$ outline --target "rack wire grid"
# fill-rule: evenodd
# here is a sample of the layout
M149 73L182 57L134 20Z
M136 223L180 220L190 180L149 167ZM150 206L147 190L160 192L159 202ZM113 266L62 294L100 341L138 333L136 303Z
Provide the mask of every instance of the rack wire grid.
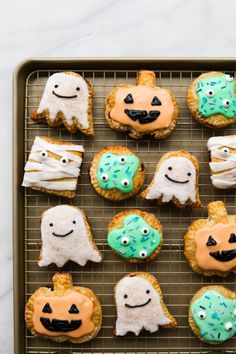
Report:
M72 134L68 133L65 128L53 129L44 124L38 124L31 121L30 116L31 112L38 107L47 78L59 70L38 70L31 72L26 81L25 96L25 161L26 161L35 136L47 136L84 145L85 151L81 176L76 197L71 201L64 198L47 195L25 188L25 246L25 302L39 286L52 286L52 276L59 269L54 265L44 268L38 268L37 260L41 246L40 225L40 217L43 211L49 207L64 203L72 204L82 208L87 215L96 243L105 258L101 264L88 263L84 268L68 262L61 270L72 273L74 284L92 288L99 298L102 305L103 313L102 327L96 338L84 344L73 344L69 342L59 343L35 337L25 328L25 353L32 354L58 353L62 354L83 353L182 353L235 353L236 338L232 338L216 348L200 341L191 330L188 324L188 308L190 300L194 293L204 285L213 284L223 284L234 290L236 283L235 276L231 275L224 279L216 277L207 278L193 272L188 265L183 254L183 237L190 223L195 219L207 217L206 205L213 200L222 200L226 203L229 213L234 213L235 193L213 189L210 179L208 154L206 144L208 138L215 134L236 133L234 126L218 132L202 127L192 118L186 103L187 90L191 82L203 71L158 71L155 65L149 69L156 72L158 85L165 88L169 88L174 92L180 111L180 115L176 129L167 139L157 141L148 138L136 141L129 138L127 134L111 130L104 117L104 104L106 96L114 86L124 83L135 83L137 71L133 70L74 70L89 80L94 87L93 113L96 137L89 138L80 133ZM121 202L110 202L96 194L89 181L88 170L91 160L99 149L108 145L123 145L134 151L144 162L147 172L146 185L151 181L157 162L166 151L186 149L198 158L200 166L199 187L203 208L179 210L171 205L157 206L156 201L146 201L137 196ZM178 323L177 327L169 330L160 328L157 333L150 334L146 332L137 337L131 334L124 337L116 338L112 335L116 317L113 290L115 283L129 272L145 271L156 275L163 292L165 304ZM127 263L112 252L107 243L107 226L112 217L120 211L134 208L141 209L155 214L161 221L164 231L164 244L159 256L154 262L144 265Z

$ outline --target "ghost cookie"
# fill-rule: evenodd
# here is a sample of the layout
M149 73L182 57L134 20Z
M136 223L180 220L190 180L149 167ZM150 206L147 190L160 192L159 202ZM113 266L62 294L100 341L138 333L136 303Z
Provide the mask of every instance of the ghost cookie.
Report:
M76 195L77 184L84 151L83 146L73 144L69 142L62 142L52 138L41 136L35 138L26 164L24 170L25 171L22 186L32 188L32 189L51 194L72 198Z
M210 344L219 344L231 338L236 332L236 293L222 286L218 285L214 285L210 286L206 286L200 289L193 297L190 303L188 317L190 326L192 330L201 340Z
M140 195L144 198L149 199L157 199L158 204L173 202L177 207L181 208L189 206L192 207L201 207L201 202L199 198L198 185L198 177L199 169L198 160L191 154L183 150L170 152L163 155L157 165L154 177L151 183Z
M162 227L159 221L154 214L145 212L140 210L130 210L126 211L123 211L119 213L113 218L109 224L107 241L112 250L128 262L135 263L145 263L154 260L160 252L163 240Z
M55 263L58 267L62 267L66 262L70 260L82 266L84 266L88 261L101 262L102 258L100 253L97 248L92 236L91 231L84 212L80 209L74 206L66 205L59 205L46 210L41 217L41 227L42 247L38 263L40 267L47 266L52 263Z
M210 164L209 162L211 173L211 180L214 187L221 189L225 189L236 188L236 134L231 136L223 136L213 137L209 139L207 144L209 152L210 158Z
M159 326L166 328L171 328L176 326L176 321L169 312L164 303L161 289L155 277L149 273L141 272L135 272L127 275L120 280L115 286L114 293L116 306L117 318L114 331L116 336L123 336L132 331L137 337L143 329L152 333L158 331Z
M130 137L138 139L145 135L150 135L156 139L166 138L174 129L176 125L179 112L177 104L174 95L170 90L158 87L156 87L156 77L154 71L140 71L137 75L137 85L124 84L116 87L110 92L106 100L105 115L108 123L111 128L121 132L125 131L129 131Z
M187 99L189 108L194 118L200 123L205 126L213 128L221 128L230 125L236 121L236 109L235 86L235 82L232 75L227 75L221 72L209 72L201 75L193 82L188 91Z
M92 112L92 103L93 89L89 82L77 73L71 72L61 72L51 75L48 79L38 109L32 112L31 119L37 122L47 122L49 126L56 127L64 125L69 132L74 133L78 130L87 135L94 135Z
M54 289L45 287L41 287L35 291L28 301L25 308L25 317L26 325L32 335L59 342L69 341L75 343L81 343L86 342L94 338L100 330L102 319L102 310L99 300L93 291L88 288L77 286L73 286L71 275L68 273L56 273L53 277L53 281Z
M208 218L195 220L190 226L184 238L184 253L190 266L195 272L200 273L206 276L218 275L219 276L226 276L231 272L236 272L236 215L228 215L225 205L222 201L208 203Z
M109 146L100 150L94 157L91 163L90 170L90 177L92 185L98 194L107 199L116 201L128 198L138 193L145 180L145 169L143 163L139 158L139 157L126 147L122 146Z

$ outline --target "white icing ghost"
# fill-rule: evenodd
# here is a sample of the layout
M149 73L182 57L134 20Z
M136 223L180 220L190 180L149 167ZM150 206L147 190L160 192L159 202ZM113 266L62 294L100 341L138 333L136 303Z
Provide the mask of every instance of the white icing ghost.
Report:
M41 101L38 108L37 113L40 114L45 110L48 109L50 114L50 119L53 123L59 111L63 113L65 118L68 125L72 125L73 123L72 118L76 118L81 125L86 129L89 127L88 114L88 101L89 95L88 86L85 80L81 76L63 72L61 73L56 73L49 77L47 81Z
M101 262L102 258L93 240L90 231L88 234L88 226L85 222L85 217L81 210L75 207L67 205L59 205L49 209L43 213L41 224L41 229L42 245L41 258L38 262L39 266L46 266L54 262L58 267L62 267L66 262L70 260L75 262L82 266L84 266L88 260L95 262Z
M156 171L154 178L145 198L148 199L159 199L162 195L162 202L169 202L174 197L178 199L181 204L184 204L189 198L194 204L196 201L196 170L191 160L187 158L179 156L181 157L171 157L164 161Z
M115 300L117 309L116 332L116 336L123 336L128 332L132 332L136 335L139 335L140 331L143 329L152 333L158 330L159 325L168 325L171 321L164 313L160 300L160 296L156 289L152 285L151 283L141 276L126 276L117 283L115 290Z

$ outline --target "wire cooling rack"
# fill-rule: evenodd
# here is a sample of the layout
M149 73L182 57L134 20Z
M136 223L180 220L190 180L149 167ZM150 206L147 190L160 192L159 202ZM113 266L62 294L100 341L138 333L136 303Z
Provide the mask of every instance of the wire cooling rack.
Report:
M193 294L201 287L208 284L223 284L234 290L236 285L235 276L231 275L225 279L215 277L207 278L192 272L187 264L183 254L183 237L192 220L207 216L206 209L208 202L215 200L222 200L226 203L229 213L234 213L235 194L230 191L217 190L212 187L210 180L206 142L215 132L201 126L192 119L186 104L187 87L203 71L158 71L155 64L148 69L156 71L158 85L173 90L180 109L180 117L175 131L167 139L158 141L147 139L136 141L128 138L126 134L113 131L108 126L104 117L104 99L112 88L121 83L135 83L136 70L93 70L75 71L87 78L94 87L94 105L93 112L96 137L88 138L80 133L70 134L63 128L53 129L44 124L37 124L31 121L30 114L38 106L47 78L57 70L38 70L31 72L26 81L25 94L25 162L35 136L49 136L60 140L83 144L85 151L82 170L76 197L71 201L63 198L47 195L25 188L24 201L25 229L24 240L25 281L24 288L26 302L31 294L40 286L52 286L52 276L58 269L53 265L42 269L38 267L37 260L41 246L40 225L40 217L43 211L51 206L67 203L81 207L87 215L96 242L105 259L101 264L88 263L84 268L68 262L62 269L71 273L75 284L92 288L99 297L103 310L103 320L102 327L97 337L91 341L83 344L60 343L33 337L25 327L25 354L74 353L174 353L233 353L236 346L236 337L214 349L209 345L200 341L189 328L187 315L189 302ZM180 210L169 204L158 208L155 201L146 201L137 196L118 203L108 201L97 195L89 183L88 170L91 159L98 150L107 145L123 145L133 150L144 162L147 172L146 185L151 181L157 161L166 151L185 149L192 153L198 158L200 165L199 187L203 208ZM113 294L113 288L117 281L127 273L135 271L147 271L155 275L160 283L164 296L164 302L179 324L173 329L161 329L155 334L142 333L138 338L133 335L117 338L113 337L113 328L116 318ZM160 220L164 229L164 243L161 253L155 261L146 265L130 264L122 260L109 249L106 240L108 223L115 214L125 209L141 209L154 213ZM236 129L231 127L219 133L228 134L236 133ZM66 66L60 70L67 70Z

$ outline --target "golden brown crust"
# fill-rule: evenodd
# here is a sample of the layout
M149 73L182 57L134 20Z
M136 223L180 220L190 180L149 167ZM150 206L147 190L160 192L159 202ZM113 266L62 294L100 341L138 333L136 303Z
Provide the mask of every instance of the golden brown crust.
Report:
M69 341L75 343L82 343L88 341L92 339L96 336L99 331L101 327L102 317L102 309L98 298L92 290L88 288L73 286L71 274L67 273L56 273L53 277L54 289L52 292L49 288L43 287L37 289L29 299L26 305L25 310L25 319L27 328L31 331L32 335L50 339L56 342L60 342ZM51 337L37 333L34 327L33 322L34 307L34 303L37 297L42 296L50 297L59 296L57 297L68 295L74 291L75 291L84 295L92 301L94 306L92 318L91 319L94 325L94 330L92 333L83 336L79 338L72 338L68 336L64 335L59 336Z
M193 164L196 170L196 182L195 186L196 194L196 203L192 202L189 198L184 204L181 204L177 198L173 197L171 200L172 203L179 208L192 207L197 208L201 208L202 204L199 195L198 183L199 175L199 166L197 158L188 152L184 150L181 150L177 151L171 151L163 155L159 161L156 167L154 175L156 174L162 163L171 157L184 157L190 159ZM153 179L146 189L140 193L141 198L146 198L147 195L150 189L154 182L154 178ZM157 203L160 205L164 204L163 200L163 196L161 196L158 200L157 198Z
M97 178L97 171L100 159L104 153L109 152L113 153L118 155L123 154L127 155L130 154L137 156L131 150L126 147L122 146L107 146L99 151L94 157L91 163L89 172L91 184L99 195L109 200L117 201L126 199L138 193L144 182L146 174L143 162L139 158L140 162L138 168L138 169L133 178L133 190L128 193L124 193L116 189L106 190L101 188L98 183Z
M162 246L163 240L163 231L162 226L158 218L152 213L148 213L141 210L133 209L134 210L129 210L123 211L115 215L108 225L108 233L112 231L112 229L117 228L122 228L123 226L123 221L128 215L132 214L136 214L142 217L151 227L160 232L161 236L161 239L160 244L154 251L150 256L145 259L139 259L135 258L125 259L127 261L131 263L148 263L152 261L157 257L160 252ZM111 250L115 253L120 256L120 254L114 250ZM124 259L123 256L122 259Z
M48 109L44 110L41 114L37 113L37 111L33 111L31 114L31 119L36 122L47 122L49 126L53 128L58 127L64 125L69 132L72 133L76 133L78 130L85 134L89 136L94 136L93 120L92 113L92 104L94 91L92 86L89 82L89 81L84 78L80 75L76 73L72 72L67 72L67 71L63 73L65 73L69 75L72 75L77 76L81 78L86 81L88 88L89 95L88 98L88 127L87 129L82 126L77 119L79 117L74 117L72 120L73 124L69 125L68 124L63 113L64 112L59 111L57 114L56 118L52 120L50 118L50 114Z
M191 85L188 90L187 98L187 102L190 110L193 116L196 120L198 122L203 125L207 127L214 128L222 128L230 125L235 122L236 122L236 117L231 119L226 118L224 115L220 114L215 114L211 116L203 118L200 114L198 108L199 100L198 96L196 92L196 88L199 81L208 77L212 77L224 75L224 73L220 72L209 72L201 75L196 79L195 79ZM235 87L235 94L236 92L236 85Z

